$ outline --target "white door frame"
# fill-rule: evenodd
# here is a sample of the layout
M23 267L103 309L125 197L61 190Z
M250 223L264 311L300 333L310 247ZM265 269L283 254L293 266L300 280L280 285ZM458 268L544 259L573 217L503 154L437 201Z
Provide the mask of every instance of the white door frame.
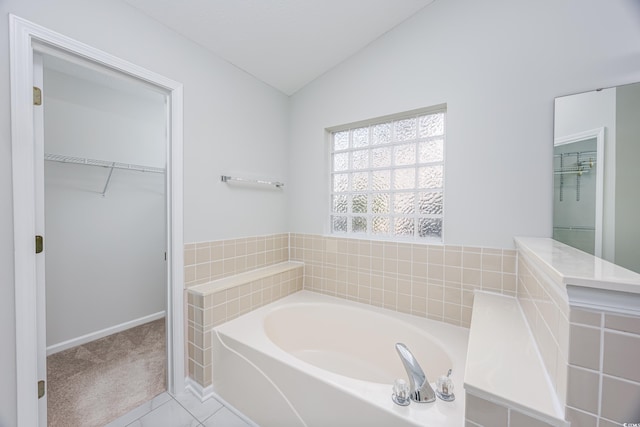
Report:
M38 376L37 279L35 246L36 224L36 173L34 141L33 102L33 52L38 49L37 45L49 47L83 58L106 68L131 76L160 88L167 93L168 104L167 185L167 253L168 302L167 307L168 391L173 394L185 389L183 291L183 85L109 54L11 14L10 17L11 139L12 143L14 247L16 334L17 416L18 426L32 426L45 425L46 420L39 420L38 411L37 386Z

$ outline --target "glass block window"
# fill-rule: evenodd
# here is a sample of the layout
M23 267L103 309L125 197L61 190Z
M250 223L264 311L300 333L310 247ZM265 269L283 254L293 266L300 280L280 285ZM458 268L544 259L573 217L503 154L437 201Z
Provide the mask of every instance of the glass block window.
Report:
M445 110L439 109L400 118L384 120L367 125L342 128L331 132L331 202L330 225L332 233L386 239L430 241L442 241L443 222Z

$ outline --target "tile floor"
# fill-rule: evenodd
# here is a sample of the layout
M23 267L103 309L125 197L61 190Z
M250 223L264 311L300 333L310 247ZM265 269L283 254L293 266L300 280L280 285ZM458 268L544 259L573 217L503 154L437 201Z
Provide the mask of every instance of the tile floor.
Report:
M255 424L242 418L214 398L209 399L203 402L192 394L187 392L172 396L165 392L159 395L116 420L110 423L105 427L227 427L259 427Z

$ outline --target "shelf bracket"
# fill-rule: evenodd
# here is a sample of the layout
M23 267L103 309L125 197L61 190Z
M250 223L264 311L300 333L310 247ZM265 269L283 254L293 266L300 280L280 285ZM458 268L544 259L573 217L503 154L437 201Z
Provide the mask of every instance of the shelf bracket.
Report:
M113 171L115 166L115 162L113 162L110 169L105 185L102 193L102 197L105 197L106 192L112 176Z

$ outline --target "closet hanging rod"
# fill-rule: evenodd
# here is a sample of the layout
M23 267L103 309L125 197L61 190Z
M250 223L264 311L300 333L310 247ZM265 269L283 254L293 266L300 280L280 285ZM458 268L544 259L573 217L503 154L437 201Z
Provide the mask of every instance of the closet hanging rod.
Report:
M270 181L254 179L249 179L237 177L234 177L226 175L221 175L221 181L224 182L234 181L247 183L258 184L269 185L274 186L278 188L282 188L285 184L281 182L277 181Z
M562 170L556 170L554 171L554 175L577 174L580 176L583 174L591 172L590 171L590 169L564 169Z
M64 163L81 164L116 169L130 170L143 172L160 173L165 173L165 169L156 167L138 165L115 162L85 158L73 157L69 156L45 153L44 160Z
M586 151L580 151L572 152L558 153L554 154L554 157L558 157L577 156L577 155L584 156L597 156L597 151L592 150L588 150Z

